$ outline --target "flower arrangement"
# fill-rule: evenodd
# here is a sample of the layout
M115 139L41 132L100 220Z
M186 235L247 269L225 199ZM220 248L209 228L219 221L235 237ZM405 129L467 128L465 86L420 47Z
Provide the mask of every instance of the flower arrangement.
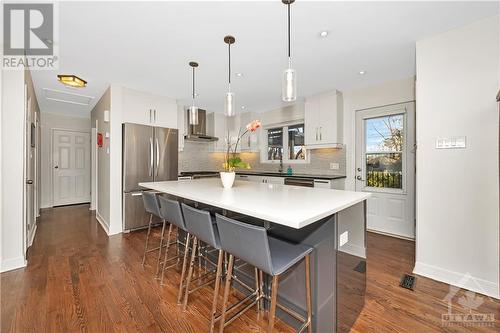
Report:
M259 120L254 120L247 124L244 132L242 133L240 128L237 138L234 144L231 143L231 138L229 132L226 139L227 146L227 150L225 154L223 166L224 172L234 172L236 168L245 169L250 169L250 165L242 160L237 154L237 148L243 136L250 132L254 132L262 126Z

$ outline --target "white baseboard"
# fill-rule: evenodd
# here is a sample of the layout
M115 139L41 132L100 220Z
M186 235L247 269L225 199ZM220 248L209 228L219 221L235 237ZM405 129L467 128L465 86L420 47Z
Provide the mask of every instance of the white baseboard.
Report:
M26 265L25 257L21 256L19 257L8 259L2 259L1 261L1 265L0 272L5 272L25 267Z
M415 239L411 237L404 236L391 233L381 231L367 228L367 231L370 232L379 234L383 235L397 238L411 241L415 241Z
M28 245L29 248L33 243L35 236L37 228L37 224L35 222L35 225L31 234L30 237Z
M413 273L424 276L437 281L442 282L461 288L479 293L493 298L500 299L499 285L496 283L472 276L468 274L459 273L431 265L426 264L416 261Z
M109 228L107 224L106 223L105 219L96 211L96 218L99 223L103 229L106 233L108 236L109 234Z

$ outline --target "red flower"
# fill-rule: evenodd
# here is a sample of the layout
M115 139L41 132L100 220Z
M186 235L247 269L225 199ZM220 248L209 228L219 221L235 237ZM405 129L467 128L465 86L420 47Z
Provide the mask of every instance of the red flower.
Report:
M246 125L246 129L251 132L255 132L260 126L261 128L261 122L258 120L253 120L248 124Z

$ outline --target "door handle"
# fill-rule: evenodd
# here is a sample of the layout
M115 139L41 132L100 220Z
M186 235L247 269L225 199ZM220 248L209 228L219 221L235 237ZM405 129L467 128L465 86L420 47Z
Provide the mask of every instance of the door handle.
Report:
M359 181L366 181L364 180L363 180L361 176L358 176L355 178Z
M151 137L150 139L150 166L148 174L149 176L153 176L153 153L154 155L153 148L153 141Z
M26 180L26 184L31 185L33 184L33 180Z
M357 169L358 172L361 172L362 170L359 166Z
M58 169L59 167L57 165L53 168Z
M160 160L160 158L159 143L158 138L156 138L156 176L158 176L158 172Z

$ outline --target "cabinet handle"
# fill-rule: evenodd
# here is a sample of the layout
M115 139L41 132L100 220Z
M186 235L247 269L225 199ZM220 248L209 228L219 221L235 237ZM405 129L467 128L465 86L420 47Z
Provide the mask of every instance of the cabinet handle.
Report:
M322 127L320 127L319 130L320 130L319 135L320 133L320 141L322 141Z
M318 127L314 128L316 129L316 137L315 138L317 142L318 140Z
M153 110L149 109L149 113L150 123L152 123L152 111Z
M154 114L153 112L154 116L154 122L156 125L156 111L158 110L155 109L153 110Z

